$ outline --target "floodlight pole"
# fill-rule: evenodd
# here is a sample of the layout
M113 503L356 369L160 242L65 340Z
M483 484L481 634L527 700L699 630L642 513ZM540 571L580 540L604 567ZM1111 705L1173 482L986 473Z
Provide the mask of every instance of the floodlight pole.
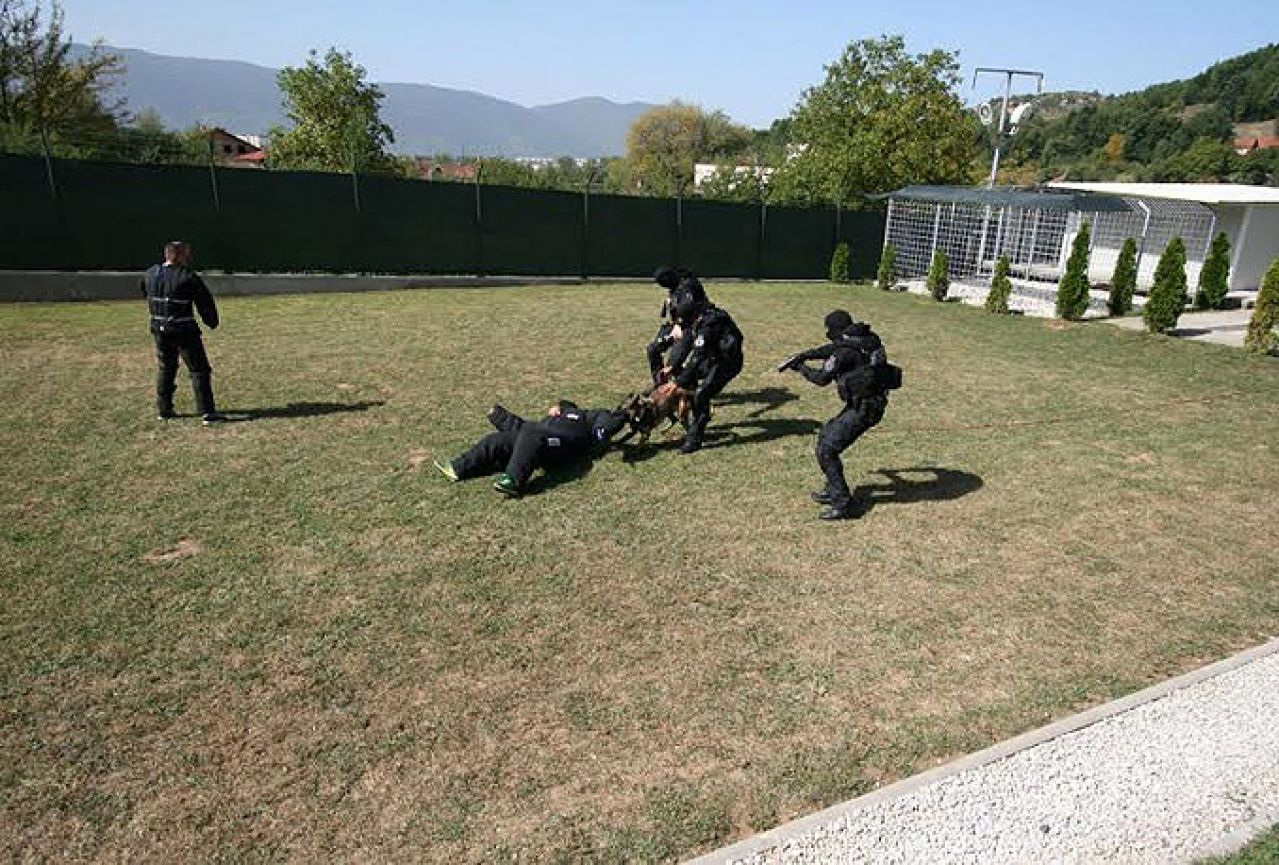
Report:
M974 69L973 85L975 89L978 74L984 73L1001 74L1005 76L1005 90L1002 98L999 118L994 137L995 141L994 152L991 171L987 184L987 188L994 188L997 172L1000 160L1013 78L1017 76L1028 77L1033 77L1037 79L1037 93L1042 93L1043 73L1037 71L1021 70L1005 68L978 67Z

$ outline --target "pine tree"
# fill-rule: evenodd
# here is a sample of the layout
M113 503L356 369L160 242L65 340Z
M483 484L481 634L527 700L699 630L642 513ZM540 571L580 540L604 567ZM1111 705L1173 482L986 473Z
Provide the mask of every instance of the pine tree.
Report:
M1126 315L1132 308L1132 298L1136 288L1137 270L1136 256L1137 252L1137 244L1133 238L1128 238L1122 247L1111 282L1108 304L1110 315L1118 317Z
M831 259L829 275L830 281L840 283L847 283L851 281L850 270L850 248L848 242L840 242L835 248Z
M1273 352L1279 349L1279 336L1275 333L1279 325L1279 259L1276 259L1270 267L1263 281L1245 339L1245 347L1251 351L1263 353Z
M935 300L945 302L950 285L948 256L943 250L937 249L933 257L926 282L927 288Z
M1197 309L1221 309L1228 289L1230 262L1230 243L1225 233L1220 231L1215 237L1201 269L1195 301Z
M1058 288L1056 309L1058 317L1069 320L1080 320L1088 309L1091 287L1088 280L1088 263L1091 226L1089 222L1083 222L1073 242L1070 256L1068 260L1065 274Z
M877 271L877 286L883 290L891 290L897 280L896 265L896 250L894 245L888 243L883 250Z
M1008 275L1010 267L1008 256L1001 256L997 263L990 291L985 302L985 309L989 312L999 314L1009 314L1008 302L1012 291L1012 285Z
M1180 315L1184 310L1187 298L1187 281L1185 271L1186 251L1183 239L1174 236L1161 256L1155 274L1154 283L1143 313L1148 330L1153 333L1163 333L1174 328Z

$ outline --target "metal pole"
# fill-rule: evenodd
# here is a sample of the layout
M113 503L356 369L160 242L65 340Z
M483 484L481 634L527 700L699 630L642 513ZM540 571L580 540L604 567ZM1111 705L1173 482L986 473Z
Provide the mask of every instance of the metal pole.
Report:
M683 186L677 186L676 209L675 261L677 267L682 265L682 200Z
M214 146L211 132L207 141L208 163L209 168L212 194L215 211L220 212L220 194L218 185L214 160Z
M1011 85L1013 76L1012 72L1007 72L1004 95L1001 101L1001 107L998 125L996 132L996 141L991 172L987 186L992 189L995 184L1001 153L1008 102L1011 96Z
M475 188L475 216L477 247L477 276L481 277L485 276L484 257L484 237L482 220L481 182L483 159L477 159L474 188Z
M1135 203L1144 210L1144 217L1141 235L1136 258L1135 271L1138 278L1140 277L1140 271L1146 244L1151 216L1151 211L1148 205L1139 199L1135 199Z
M942 205L938 203L933 205L935 209L934 228L928 266L931 268L932 262L935 258L938 241Z
M756 266L757 280L762 280L764 272L764 254L766 223L766 200L761 197L760 202L760 207L759 230L757 241L757 256Z
M358 213L361 209L357 169L357 147L355 142L352 143L351 164L351 173L353 188L353 198L355 210Z
M590 190L597 174L597 169L593 166L589 173L584 187L583 202L581 265L581 276L584 282L589 280L589 211Z
M58 192L55 180L52 162L51 150L48 139L47 131L43 125L40 125L39 130L44 156L47 179L51 194L54 199L58 198Z
M886 250L889 243L890 231L892 225L894 200L889 198L883 240L881 244L881 257Z
M1037 209L1032 222L1031 234L1027 256L1024 277L1028 279L1031 277L1036 253L1037 237L1042 211Z

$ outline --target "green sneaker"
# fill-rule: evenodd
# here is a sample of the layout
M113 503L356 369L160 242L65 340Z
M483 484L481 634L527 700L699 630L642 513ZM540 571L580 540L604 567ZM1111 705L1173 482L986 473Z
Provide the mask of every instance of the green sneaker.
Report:
M458 482L459 478L451 462L442 463L439 459L433 460L433 466L451 482Z
M516 498L520 497L520 490L513 478L503 472L493 484L493 489L509 497Z

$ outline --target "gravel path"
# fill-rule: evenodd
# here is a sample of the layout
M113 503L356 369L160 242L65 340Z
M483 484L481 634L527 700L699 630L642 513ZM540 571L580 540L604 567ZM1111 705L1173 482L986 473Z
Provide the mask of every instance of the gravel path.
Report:
M1185 863L1239 847L1253 834L1279 821L1279 653L1271 643L1240 666L1180 688L1099 721L976 767L948 774L890 797L872 795L832 810L841 812L800 832L777 830L782 843L752 851L729 848L705 859L756 865L768 863L866 862L881 863Z

